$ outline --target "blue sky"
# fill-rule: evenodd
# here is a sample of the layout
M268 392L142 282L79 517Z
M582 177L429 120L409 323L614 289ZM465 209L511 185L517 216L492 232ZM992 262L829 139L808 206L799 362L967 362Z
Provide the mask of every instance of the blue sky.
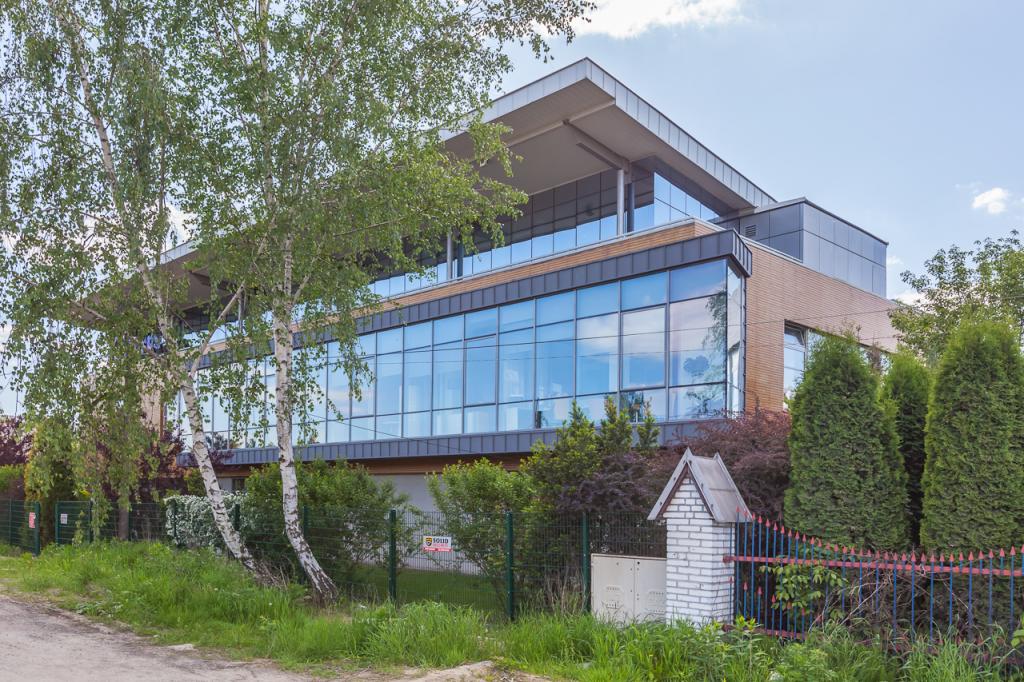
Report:
M889 242L888 295L907 297L898 273L906 269L920 271L925 260L940 248L1024 228L1024 77L1024 1L916 1L600 0L598 13L571 45L553 44L554 64L539 64L524 51L515 53L517 68L503 89L512 89L584 56L592 58L780 201L803 195Z

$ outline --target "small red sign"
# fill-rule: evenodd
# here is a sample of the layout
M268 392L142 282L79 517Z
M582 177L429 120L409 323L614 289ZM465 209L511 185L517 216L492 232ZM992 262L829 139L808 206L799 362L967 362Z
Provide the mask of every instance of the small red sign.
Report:
M31 511L28 515L28 526L31 530L36 528L36 513Z

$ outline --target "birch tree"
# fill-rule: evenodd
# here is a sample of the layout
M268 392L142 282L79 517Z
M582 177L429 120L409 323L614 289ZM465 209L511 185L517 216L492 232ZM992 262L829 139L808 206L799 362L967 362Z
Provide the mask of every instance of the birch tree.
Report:
M510 173L512 157L502 141L505 128L483 123L479 115L511 66L508 45L524 45L545 59L550 36L572 37L572 25L591 5L585 0L430 0L223 2L214 7L181 1L67 5L21 2L12 47L28 56L39 42L58 55L54 74L36 79L31 58L18 65L43 107L22 107L23 149L38 148L33 132L57 120L76 148L60 158L88 176L89 202L48 198L63 221L75 224L74 256L108 275L102 291L128 292L122 297L101 297L105 309L82 313L67 289L93 291L99 282L60 286L67 316L85 316L110 339L131 339L126 345L137 350L147 329L159 333L158 352L150 348L133 363L147 368L139 392L156 387L164 398L181 391L193 443L222 534L235 557L252 564L222 512L198 403L196 377L201 365L209 364L210 387L227 400L234 425L268 427L272 414L282 477L282 508L286 533L317 597L326 601L337 592L303 537L299 520L292 426L323 397L312 371L323 362L323 338L337 340L342 364L356 386L370 379L356 352L356 316L383 305L368 287L376 277L396 272L427 276L423 263L443 249L449 235L468 243L474 229L500 240L498 216L511 215L526 197L490 177ZM209 280L209 301L185 301L186 285L159 267L159 242L165 235L173 206L190 216L194 269ZM55 168L52 161L10 153L6 185L12 195ZM35 233L55 238L53 228L18 205L4 222L16 237L27 220ZM275 379L270 403L250 369L251 360L270 352ZM443 145L448 130L469 130L473 153L456 157ZM98 266L91 234L98 229L109 253ZM179 320L197 318L210 320L198 339ZM89 90L104 89L102 105L90 105ZM34 245L22 245L17 253L38 262ZM22 165L34 170L33 179L20 179ZM84 139L82 121L90 122L92 137ZM26 274L23 290L38 291Z

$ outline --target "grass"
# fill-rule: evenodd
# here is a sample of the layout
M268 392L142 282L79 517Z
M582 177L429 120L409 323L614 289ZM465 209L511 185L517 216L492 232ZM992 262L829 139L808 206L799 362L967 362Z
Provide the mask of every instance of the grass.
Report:
M628 680L751 680L774 682L793 680L905 680L913 682L953 682L1001 678L998 668L971 664L963 650L951 645L932 653L918 647L902 658L890 657L879 648L855 642L839 628L817 634L805 643L783 644L741 626L727 633L716 627L641 625L618 628L586 616L527 615L510 624L496 622L479 610L430 602L373 607L348 604L343 610L312 609L300 587L270 588L254 584L239 567L208 552L178 551L161 544L112 542L79 547L52 547L37 559L26 556L0 559L0 578L13 590L39 594L62 606L97 618L120 621L164 644L186 643L224 650L233 656L270 658L289 668L386 667L405 665L442 668L485 659L555 678L597 682ZM427 591L437 588L436 578L420 577Z

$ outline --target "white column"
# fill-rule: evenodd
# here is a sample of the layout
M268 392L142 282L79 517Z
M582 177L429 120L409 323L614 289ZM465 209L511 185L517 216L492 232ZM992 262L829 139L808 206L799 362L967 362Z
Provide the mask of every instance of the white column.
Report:
M452 280L454 277L454 256L453 258L454 250L452 234L450 232L447 234L446 245L447 280Z
M703 625L713 621L731 623L733 615L732 592L733 564L725 563L724 558L731 552L734 524L715 522L708 511L692 478L688 475L664 510L663 516L667 526L666 582L666 622L685 620L697 625Z

